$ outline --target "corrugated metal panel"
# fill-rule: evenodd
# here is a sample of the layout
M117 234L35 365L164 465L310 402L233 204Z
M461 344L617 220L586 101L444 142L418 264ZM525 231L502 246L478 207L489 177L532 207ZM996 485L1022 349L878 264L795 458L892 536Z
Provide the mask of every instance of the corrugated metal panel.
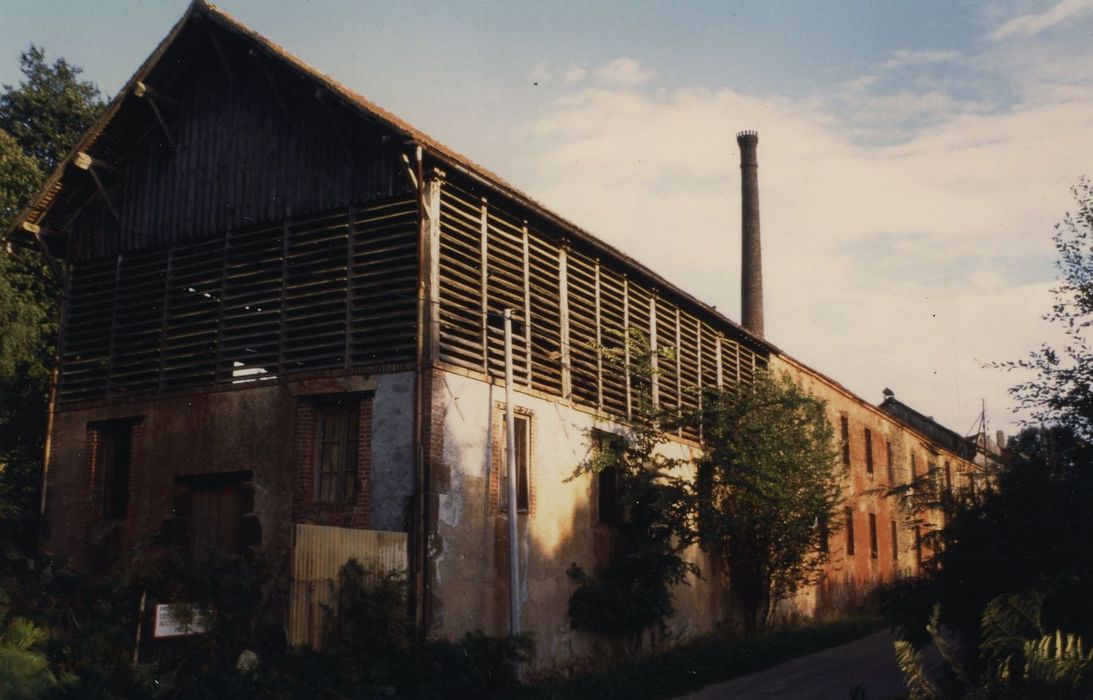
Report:
M343 565L353 558L377 574L407 569L407 533L398 532L354 529L304 524L296 524L290 597L289 626L289 642L295 646L307 645L316 648L322 648L329 615L336 610L338 573Z

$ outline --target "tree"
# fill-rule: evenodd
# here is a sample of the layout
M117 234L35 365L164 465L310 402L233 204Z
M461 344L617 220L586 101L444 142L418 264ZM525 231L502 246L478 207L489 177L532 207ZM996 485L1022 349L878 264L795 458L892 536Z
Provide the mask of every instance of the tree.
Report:
M705 454L698 464L699 530L703 545L723 558L729 572L730 590L742 612L745 629L752 634L760 633L769 624L778 602L794 594L802 586L815 582L827 558L825 537L843 498L843 473L836 460L833 429L825 414L825 403L803 390L787 373L779 376L763 373L753 383L737 386L733 391L707 397L704 419Z
M683 460L669 458L657 450L666 439L666 430L680 418L653 405L649 384L656 373L653 357L668 360L674 357L670 349L653 352L645 334L632 328L626 339L631 363L625 367L622 351L602 351L606 362L618 371L629 371L634 398L628 434L602 443L575 473L597 475L605 469L615 470L622 513L618 523L619 547L615 558L601 575L592 578L574 563L568 573L578 586L570 598L569 611L573 626L625 642L631 654L639 648L643 631L655 625L663 626L674 613L672 588L685 582L688 574L699 574L697 567L684 559L683 553L695 540L693 523L694 491L682 472Z
M1093 442L1093 351L1084 335L1093 321L1093 185L1083 177L1072 189L1077 210L1066 213L1062 221L1056 224L1053 239L1060 257L1055 263L1062 280L1053 290L1054 300L1051 311L1042 317L1060 327L1065 335L1065 343L1061 349L1046 343L1023 360L998 364L1002 369L1031 371L1032 377L1015 385L1010 391L1022 408L1031 409L1033 418L1038 422L1066 425L1085 442Z
M28 157L33 158L44 172L50 172L100 114L103 108L99 89L92 83L78 78L83 69L71 65L63 58L58 58L51 66L45 62L45 50L32 44L20 57L21 70L25 80L16 87L5 84L0 99L0 128L15 139Z
M18 259L0 252L0 532L20 549L24 554L34 547L37 522L37 498L60 295L57 286L47 281L49 272L36 255L20 255ZM45 173L51 170L103 109L95 85L78 79L80 70L61 59L47 65L43 49L33 46L20 57L24 80L18 86L4 85L0 98L0 225L6 230L11 220L32 196Z

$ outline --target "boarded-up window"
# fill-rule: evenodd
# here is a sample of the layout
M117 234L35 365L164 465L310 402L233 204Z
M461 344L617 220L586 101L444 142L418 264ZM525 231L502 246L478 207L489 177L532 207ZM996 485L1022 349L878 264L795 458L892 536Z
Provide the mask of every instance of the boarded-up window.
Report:
M847 506L844 512L846 536L846 555L851 556L855 555L855 539L854 528L853 509Z
M343 502L350 499L355 495L358 461L359 417L359 402L346 400L344 404L322 407L316 411L316 500L320 502Z
M876 515L873 513L869 513L868 518L870 542L870 554L873 559L877 559L879 555L878 537L877 528Z
M868 475L872 476L874 472L873 450L872 441L872 434L870 429L866 428L864 432L865 446L865 452L866 470Z
M95 428L97 435L95 462L101 473L101 486L102 518L107 519L120 519L127 515L130 496L129 485L133 423L128 420L98 424Z
M844 465L850 466L850 450L848 417L845 414L840 417L840 429L841 441L842 461Z

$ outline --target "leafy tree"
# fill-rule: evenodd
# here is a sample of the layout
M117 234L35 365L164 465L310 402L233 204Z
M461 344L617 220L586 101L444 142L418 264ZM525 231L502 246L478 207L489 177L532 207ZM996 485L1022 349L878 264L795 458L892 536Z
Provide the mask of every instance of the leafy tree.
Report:
M1076 436L1087 442L1093 441L1093 351L1085 335L1093 319L1093 183L1083 177L1072 189L1076 207L1075 211L1067 213L1055 227L1053 239L1059 255L1056 265L1062 279L1053 291L1055 299L1051 310L1043 318L1060 327L1065 335L1065 342L1060 349L1046 343L1023 360L997 365L1005 369L1031 371L1032 377L1014 386L1011 391L1021 407L1031 409L1034 419L1044 423L1064 425L1072 429Z
M37 503L53 350L56 340L59 292L49 281L49 272L37 255L23 253L18 259L0 252L0 532L4 534L2 546L26 553L34 547L37 522ZM43 49L33 46L20 57L24 79L18 86L4 85L0 98L0 225L4 229L35 191L44 174L52 169L103 109L97 87L79 79L80 70L60 58L48 65Z
M666 457L658 448L666 441L666 430L680 421L678 416L654 406L648 386L656 372L654 359L672 360L670 348L654 353L645 334L632 328L626 339L629 349L633 407L628 433L617 441L603 445L576 472L597 474L606 469L615 470L621 510L618 526L619 546L613 561L600 576L591 577L575 564L567 572L578 585L568 604L572 626L623 641L631 654L639 648L643 631L655 625L663 625L674 613L672 587L684 583L688 574L699 574L697 567L684 559L683 553L695 540L693 521L694 498L692 486L682 475L683 460ZM606 362L625 372L622 351L603 351Z
M825 403L803 390L787 373L780 376L763 373L751 384L738 386L734 391L708 397L704 419L705 453L698 466L699 522L703 545L723 558L729 573L730 590L742 612L745 629L753 635L767 628L778 603L816 580L827 557L823 539L843 498L843 473L836 459L833 429L825 414Z
M26 155L34 159L45 173L51 171L102 111L100 92L94 84L80 79L81 68L73 66L60 57L51 65L46 63L44 49L33 44L19 56L24 80L18 87L4 84L0 102L0 128L15 138Z

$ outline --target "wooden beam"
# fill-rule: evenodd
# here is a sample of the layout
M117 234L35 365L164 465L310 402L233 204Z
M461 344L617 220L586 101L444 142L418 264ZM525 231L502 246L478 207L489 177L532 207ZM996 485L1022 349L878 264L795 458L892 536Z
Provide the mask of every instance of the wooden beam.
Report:
M135 83L134 91L134 95L143 99L148 103L171 149L175 151L175 145L166 122L157 103L157 98L162 100L166 103L170 98L159 98L150 87L139 81Z
M275 82L267 64L256 56L255 59L258 62L263 73L264 77L276 103L284 116L288 117L289 113L287 106L281 95L280 90Z
M229 82L233 85L235 84L235 78L226 54L221 43L218 38L212 25L206 25L207 34L213 45L221 66Z
M34 239L61 287L67 296L69 286L68 277L64 270L62 265L56 260L48 246L44 240L40 231L34 233Z
M105 170L111 170L116 173L116 169L100 161L96 161L88 154L80 151L72 161L75 167L88 172L97 188L101 197L117 222L121 224L121 218L118 211L112 203L102 182L96 170L97 168L101 168Z
M134 83L133 94L138 97L144 99L154 99L160 103L170 107L175 108L179 106L179 101L167 95L140 81Z
M324 93L321 89L317 89L314 94L315 99L319 101L335 135L349 162L350 167L354 167L354 160L352 152L349 146L348 141L343 132L342 127L328 102L324 98Z

